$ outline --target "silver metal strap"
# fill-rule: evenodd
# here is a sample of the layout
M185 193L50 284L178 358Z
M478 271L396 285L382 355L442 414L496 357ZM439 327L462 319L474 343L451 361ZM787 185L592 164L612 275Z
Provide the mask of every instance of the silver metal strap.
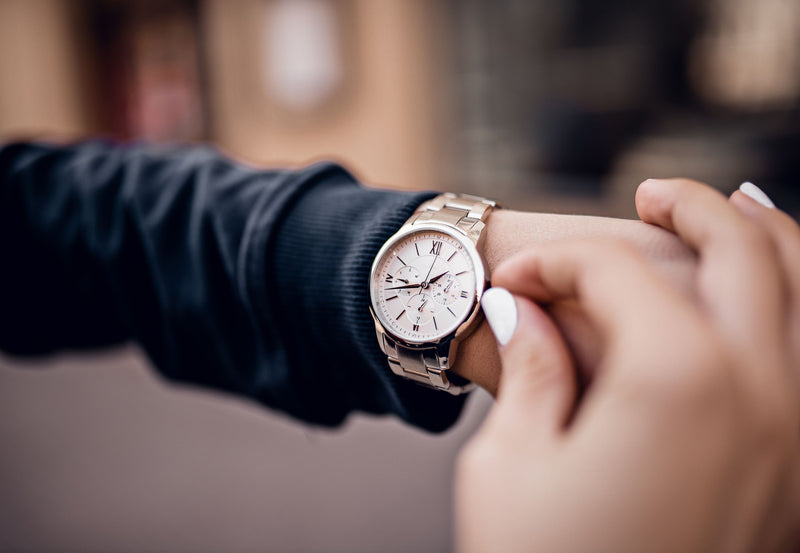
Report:
M450 392L453 396L466 392L476 387L471 382L461 386L455 384L449 380L446 373L450 367L450 360L447 355L448 347L443 351L436 347L420 348L410 348L398 343L382 332L381 346L388 359L389 366L394 373L429 387ZM406 223L410 225L431 222L446 224L460 230L476 244L485 227L485 222L493 209L497 207L496 202L480 197L462 194L444 193L422 204Z
M485 223L492 211L497 205L495 201L476 196L462 194L444 193L424 203L417 209L407 223L412 225L425 222L438 222L452 226L460 230L476 242L485 227Z
M450 391L450 388L455 388L443 373L447 370L448 362L447 357L440 356L435 347L423 348L409 348L396 342L384 334L384 342L381 347L387 355L390 367L394 373L430 387ZM460 393L460 391L453 389L453 393Z

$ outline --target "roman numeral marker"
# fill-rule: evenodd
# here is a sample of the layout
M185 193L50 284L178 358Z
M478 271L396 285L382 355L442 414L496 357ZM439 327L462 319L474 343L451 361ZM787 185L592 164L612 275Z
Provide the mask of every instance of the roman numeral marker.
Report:
M411 325L414 332L418 331L420 327L419 326L418 324Z
M387 274L385 278L385 282L391 284L393 281L393 276L389 274Z
M460 296L460 297L465 299L469 297L469 293L466 291L461 291Z
M442 245L442 241L433 241L432 243L432 247L429 253L438 256L440 253Z

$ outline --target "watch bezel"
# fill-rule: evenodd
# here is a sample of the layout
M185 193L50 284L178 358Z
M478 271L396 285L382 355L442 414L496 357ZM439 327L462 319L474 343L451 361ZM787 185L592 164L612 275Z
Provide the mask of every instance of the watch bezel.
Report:
M481 319L480 298L489 285L487 276L489 273L484 259L479 250L481 240L477 243L468 235L456 227L442 223L434 222L425 222L404 226L385 242L374 258L369 277L370 312L376 324L376 329L389 335L392 339L409 348L419 348L437 345L452 341L459 341L471 333L478 325ZM410 340L394 333L389 323L383 321L376 306L378 300L375 296L375 276L381 261L394 246L397 242L401 241L410 235L429 231L440 232L447 235L461 243L472 262L475 274L475 290L469 314L461 320L455 330L433 340Z

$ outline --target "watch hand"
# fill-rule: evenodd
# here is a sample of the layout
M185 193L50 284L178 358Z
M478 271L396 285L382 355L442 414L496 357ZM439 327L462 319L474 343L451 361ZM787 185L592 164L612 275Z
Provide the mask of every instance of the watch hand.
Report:
M436 282L444 276L448 274L449 272L450 271L446 271L435 277L430 279L429 283L434 283Z
M417 284L411 284L393 287L388 287L384 289L386 290L392 290L405 289L416 288L421 286L421 282Z
M438 257L438 253L435 253L433 261L429 269L423 282L427 284L429 282L428 279Z
M422 310L422 309L427 302L427 297L421 304L418 309L419 312L423 311Z
M395 280L397 280L403 282L407 284L409 284L409 281L406 279L399 278L395 278Z
M454 279L450 281L446 287L445 286L444 292L447 293L455 281L455 279Z

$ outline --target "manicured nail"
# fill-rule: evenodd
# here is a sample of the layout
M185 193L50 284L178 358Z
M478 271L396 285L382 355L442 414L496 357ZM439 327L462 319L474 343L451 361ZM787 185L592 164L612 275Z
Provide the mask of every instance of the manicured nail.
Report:
M739 189L741 192L760 204L769 208L775 208L775 205L769 197L761 189L751 182L745 182L740 185Z
M481 302L485 316L498 342L503 346L507 345L514 333L517 323L517 311L515 301L513 297L505 288L493 287L488 290L483 294Z

